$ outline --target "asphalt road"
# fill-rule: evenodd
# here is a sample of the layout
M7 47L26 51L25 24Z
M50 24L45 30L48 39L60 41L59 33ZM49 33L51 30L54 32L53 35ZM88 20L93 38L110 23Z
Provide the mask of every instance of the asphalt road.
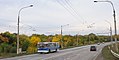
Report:
M97 56L101 53L102 48L106 45L110 43L104 43L106 44L101 44L99 45L95 44L96 48L97 46L97 51L90 51L90 47L91 45L79 47L73 48L68 49L60 50L58 52L46 54L35 54L23 56L14 57L10 58L0 59L1 60L96 60Z

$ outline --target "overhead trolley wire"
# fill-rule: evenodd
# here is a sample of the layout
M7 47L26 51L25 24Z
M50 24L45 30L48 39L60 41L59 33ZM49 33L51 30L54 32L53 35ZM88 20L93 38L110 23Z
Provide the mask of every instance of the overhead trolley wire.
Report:
M76 20L80 21L84 24L84 20L85 21L76 10L76 9L73 8L71 2L68 0L56 0L59 4L69 12ZM79 19L79 17L82 19L82 20Z
M69 12L74 18L78 19L67 7L58 0L56 0L59 4Z
M84 20L84 17L83 19L75 8L74 9L70 0L65 0L66 2L71 8L77 15L79 17L83 20Z

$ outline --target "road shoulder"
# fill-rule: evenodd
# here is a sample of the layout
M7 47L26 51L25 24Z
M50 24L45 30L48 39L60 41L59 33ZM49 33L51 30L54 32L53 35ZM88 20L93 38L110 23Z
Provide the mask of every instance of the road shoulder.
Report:
M97 56L96 60L103 60L103 57L102 52Z

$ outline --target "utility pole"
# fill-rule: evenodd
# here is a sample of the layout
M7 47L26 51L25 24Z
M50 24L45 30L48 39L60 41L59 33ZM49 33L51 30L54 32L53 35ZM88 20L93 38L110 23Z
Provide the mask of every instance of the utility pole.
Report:
M115 9L113 3L111 1L105 0L107 1L93 1L96 2L106 2L110 3L112 7L113 13L114 24L115 36L114 34L115 44L115 48L118 53L118 49L117 40L117 33L116 22L116 18Z
M63 46L63 41L62 38L63 40L62 35L62 24L61 27L61 48L65 48Z
M109 27L110 33L110 37L111 43L113 41L112 36L112 30L111 23L109 21L105 20L108 24L109 22L110 28Z
M63 39L62 32L62 28L65 26L70 25L68 24L64 25L61 25L61 48L64 48Z
M31 7L33 7L33 5L31 5L29 6L23 7L19 10L18 15L18 22L17 26L18 24L17 31L17 54L21 53L19 51L19 25L20 17L20 13L23 9Z
M79 39L78 38L79 35L77 33L76 37L77 37L76 41L77 39L77 47L78 45L79 40L78 42Z

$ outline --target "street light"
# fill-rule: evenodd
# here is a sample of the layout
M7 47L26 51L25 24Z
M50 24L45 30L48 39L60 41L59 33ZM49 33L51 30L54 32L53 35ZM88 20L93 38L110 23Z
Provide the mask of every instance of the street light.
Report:
M79 38L78 40L79 34L78 32L76 35L77 40L76 38L77 42L77 47L79 44L78 45L79 40L78 42Z
M109 21L105 20L110 26L110 33L111 43L112 41L112 30L111 23Z
M68 26L70 24L65 24L67 25L61 25L61 48L63 48L63 44L62 35L62 29L64 26Z
M117 42L117 33L116 22L116 18L115 9L113 3L110 1L93 1L96 2L107 2L111 4L113 10L113 14L114 22L115 34L114 39L115 37L115 42ZM118 50L118 49L117 45L115 45L116 49L117 52Z
M88 26L86 27L89 28L93 28L95 26L92 26L96 23L93 23ZM88 42L90 45L90 35L88 35ZM90 31L91 31L91 30L90 29Z
M31 6L22 7L19 11L18 14L18 22L17 26L18 24L17 31L18 29L17 34L17 54L19 54L19 25L20 17L20 13L23 9L31 7L33 7L33 5L29 5Z

